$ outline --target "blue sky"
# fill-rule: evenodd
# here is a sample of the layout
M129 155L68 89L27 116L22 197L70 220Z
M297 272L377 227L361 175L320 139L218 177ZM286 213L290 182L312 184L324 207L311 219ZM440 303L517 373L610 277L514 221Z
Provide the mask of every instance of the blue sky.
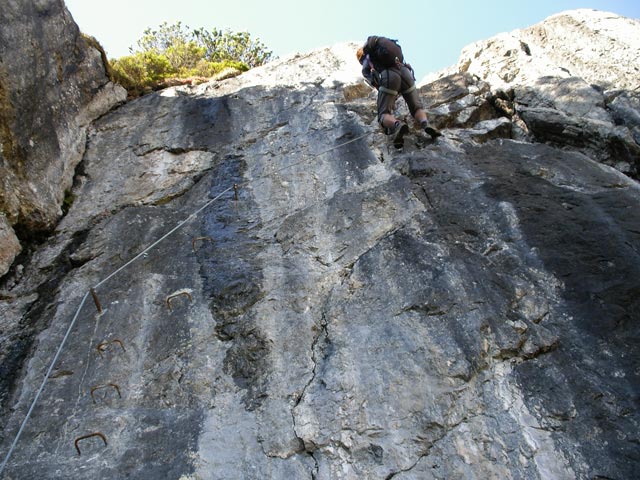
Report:
M64 0L67 6L82 31L97 38L111 58L127 55L130 47L134 47L146 28L155 28L166 21L171 24L179 21L192 28L214 28L247 31L262 42L278 56L307 51L345 41L363 42L369 34L383 35L399 39L406 57L413 66L418 78L456 63L461 49L470 43L488 38L496 34L530 26L555 13L576 8L591 8L611 12L636 19L640 18L640 0L579 1L563 0L478 0L456 1L411 0L399 1L324 0L308 3L298 0L226 0Z

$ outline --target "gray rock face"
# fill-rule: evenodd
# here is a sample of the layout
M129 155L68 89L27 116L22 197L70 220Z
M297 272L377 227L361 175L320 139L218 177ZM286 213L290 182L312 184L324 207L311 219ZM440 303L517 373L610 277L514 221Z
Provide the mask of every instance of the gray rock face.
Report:
M85 146L85 134L89 123L126 98L126 92L108 81L99 51L87 44L61 0L43 0L33 1L5 0L0 11L0 186L0 211L5 214L9 224L19 230L22 237L27 238L53 229L60 216L65 190L71 188L76 165L81 161ZM13 260L13 255L0 263L0 272L7 269ZM10 243L1 243L3 250L9 251ZM11 242L15 242L15 235L11 234Z
M600 85L607 89L615 88L633 90L639 86L640 42L640 22L636 19L625 18L611 13L586 9L579 9L556 14L537 24L528 28L498 35L489 39L471 44L463 49L457 68L483 78L495 87L503 88L507 85L531 84L544 75L564 78L579 77L591 84Z
M570 147L637 179L640 172L640 130L637 114L640 101L640 66L640 21L605 12L582 9L557 14L529 28L501 34L487 40L477 42L464 48L457 65L426 77L422 83L441 82L437 79L459 73L482 79L487 84L479 87L495 91L494 105L513 121L517 127L516 138L548 143L560 147ZM487 115L487 101L483 102L484 109L465 104L478 97L468 96L457 100L455 107L459 111L454 118L458 126L463 126L470 113Z
M420 131L411 131L401 152L394 149L375 123L375 95L362 86L352 44L280 60L236 78L195 87L177 87L133 101L93 122L74 188L76 200L50 240L2 284L2 455L7 452L64 337L66 342L4 471L5 478L265 479L632 478L638 469L638 327L640 279L640 191L638 183L559 137L546 144L535 141L540 131L527 115L543 107L568 116L582 107L546 89L499 91L470 74L455 74L419 89L444 137L434 142ZM637 112L632 92L622 91L605 100L586 88L584 121L607 122L616 114L632 125ZM86 293L94 286L101 312ZM397 115L409 116L401 101Z

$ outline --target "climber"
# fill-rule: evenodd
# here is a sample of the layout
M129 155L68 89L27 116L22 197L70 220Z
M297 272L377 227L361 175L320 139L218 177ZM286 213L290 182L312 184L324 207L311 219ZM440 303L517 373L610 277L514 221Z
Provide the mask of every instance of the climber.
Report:
M387 135L394 135L394 145L398 148L402 148L404 135L408 133L409 129L405 123L398 120L392 113L392 109L399 94L402 95L413 117L423 130L434 139L442 135L439 131L429 126L426 113L422 106L415 84L414 72L410 64L404 62L402 51L397 41L378 36L369 36L363 47L359 48L357 52L357 58L362 67L362 73L368 83L378 91L377 106L379 122Z

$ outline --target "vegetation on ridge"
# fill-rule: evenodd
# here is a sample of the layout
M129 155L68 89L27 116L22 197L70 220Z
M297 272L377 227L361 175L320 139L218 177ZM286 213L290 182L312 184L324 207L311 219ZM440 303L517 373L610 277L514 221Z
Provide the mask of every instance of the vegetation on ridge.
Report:
M146 29L137 44L137 50L130 48L130 55L110 60L112 79L125 87L131 96L136 96L146 92L188 79L204 80L219 75L233 76L254 67L262 65L271 59L272 53L257 39L252 38L248 32L238 32L217 30L191 29L180 22L170 25L166 21L156 30Z

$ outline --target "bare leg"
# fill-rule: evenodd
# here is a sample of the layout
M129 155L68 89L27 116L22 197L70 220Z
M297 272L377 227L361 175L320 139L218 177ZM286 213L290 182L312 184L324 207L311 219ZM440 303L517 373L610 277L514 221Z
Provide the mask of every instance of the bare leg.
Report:
M422 109L420 108L415 111L414 116L415 119L418 124L422 124L422 123L427 121L427 117L426 112Z
M385 113L382 117L381 125L386 128L393 128L397 120L395 116L391 114ZM414 118L418 124L422 124L427 122L427 117L426 112L422 109L417 109L414 114Z
M391 114L386 113L382 115L381 120L381 125L385 128L392 128L396 125L397 120L395 116Z

